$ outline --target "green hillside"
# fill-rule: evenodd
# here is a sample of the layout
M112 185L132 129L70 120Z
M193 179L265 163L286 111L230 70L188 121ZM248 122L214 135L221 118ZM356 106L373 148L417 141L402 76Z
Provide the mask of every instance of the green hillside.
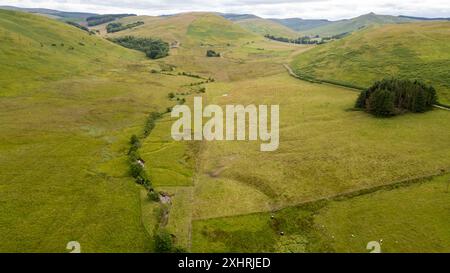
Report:
M387 25L382 27L371 28L354 34L341 40L318 47L296 57L292 65L298 74L309 75L321 79L337 81L367 87L375 81L384 77L393 76L410 79L420 79L434 85L437 89L442 103L450 104L450 73L448 67L450 67L450 46L448 42L450 38L450 22L419 22L421 23Z
M0 79L3 96L10 92L23 91L16 88L28 84L35 84L32 82L42 82L43 77L47 80L54 80L61 79L69 75L85 74L92 69L97 69L104 65L110 65L118 61L127 59L134 60L139 59L141 55L125 49L97 37L89 35L85 32L61 22L34 15L18 12L0 10L0 33L1 39L0 64L1 70Z
M407 114L391 119L379 119L360 111L348 111L354 104L359 93L337 86L307 82L290 76L283 65L294 61L296 72L305 70L315 76L365 84L386 71L418 76L428 76L437 81L448 73L448 22L421 23L404 28L402 24L364 30L325 45L297 45L272 41L214 13L194 12L162 17L142 16L122 18L116 21L128 24L142 20L143 25L113 33L106 33L104 24L90 28L101 33L94 35L64 23L41 16L18 12L0 11L0 175L0 252L68 252L66 246L69 241L79 241L83 252L155 252L155 231L165 229L170 233L174 245L187 252L240 252L365 251L367 241L385 239L384 251L448 251L448 185L450 158L449 111L436 110L421 114ZM171 136L172 119L168 113L175 104L192 105L194 96L202 96L205 105L280 105L279 149L272 152L260 152L260 141L176 141ZM162 39L170 44L170 56L156 60L147 59L144 53L124 48L105 40L126 35ZM159 203L149 199L145 188L136 184L130 173L130 138L133 134L140 138L139 155L144 162L142 167L157 192L163 192L165 197ZM206 57L207 49L221 53L220 59ZM164 113L159 120L147 119L154 112ZM154 128L149 135L144 134L144 129Z
M16 11L28 12L29 13L37 14L60 20L78 22L85 22L87 18L93 16L98 15L94 13L76 12L67 12L56 10L41 8L22 8L11 6L0 6L0 9Z
M213 42L226 42L249 38L251 38L253 35L239 26L221 17L214 14L208 14L210 13L203 14L199 13L197 17L189 26L187 33L188 36L197 40L210 43Z
M236 22L239 25L245 29L254 33L262 35L268 35L266 34L273 35L279 37L296 38L300 36L299 33L279 23L270 20L259 18L254 19L250 19L240 20Z
M66 245L69 241L80 241L83 252L143 252L152 250L151 234L144 228L139 193L140 189L127 174L126 152L130 135L138 132L149 111L161 111L172 104L167 98L167 94L181 85L186 85L193 81L181 78L175 82L168 80L168 76L148 73L154 64L145 58L144 54L126 49L61 22L41 16L11 11L0 11L0 148L0 233L2 238L0 252L67 252Z
M192 12L190 13L183 13L171 16L160 17L144 16L128 17L117 20L118 23L129 24L138 21L145 22L141 26L110 34L106 34L106 24L94 27L93 29L98 30L103 34L109 37L117 37L129 35L144 37L157 37L170 42L177 42L182 45L188 42L195 42L196 46L200 42L209 44L216 43L220 43L224 44L242 39L248 39L257 38L256 34L250 32L219 15L213 13L199 12Z
M295 31L303 32L304 31L318 27L334 23L332 21L320 19L307 19L295 18L277 19L273 18L275 19L269 19L271 20L281 24Z
M219 13L217 14L229 20L234 21L238 21L248 19L256 19L261 18L255 15L249 14L243 14L225 13Z
M309 35L319 35L323 37L330 36L339 35L339 34L352 32L371 26L382 25L386 24L399 23L403 23L417 21L409 18L400 17L385 15L378 15L373 13L369 13L355 18L336 21L317 27L305 30L303 33Z

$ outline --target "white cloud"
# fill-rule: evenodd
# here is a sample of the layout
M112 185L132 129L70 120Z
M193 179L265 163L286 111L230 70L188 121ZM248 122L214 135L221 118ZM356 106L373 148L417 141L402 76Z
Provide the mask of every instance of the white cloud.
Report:
M370 0L359 1L355 0L228 0L144 0L26 0L6 1L0 0L0 5L12 5L22 7L49 8L70 11L79 11L99 13L133 13L149 15L157 15L191 11L211 11L241 13L250 13L265 17L274 17L285 18L289 17L339 19L348 18L371 12L392 15L406 15L432 17L450 17L450 0L395 0Z

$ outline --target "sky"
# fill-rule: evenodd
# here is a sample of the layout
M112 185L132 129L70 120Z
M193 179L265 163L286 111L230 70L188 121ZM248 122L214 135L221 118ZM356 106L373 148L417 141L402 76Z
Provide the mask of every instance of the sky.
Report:
M32 8L47 8L68 11L74 11L100 13L134 13L140 15L159 15L193 11L211 11L229 13L248 13L267 18L289 18L294 17L306 19L327 19L334 20L350 18L371 12L388 15L405 15L425 17L450 17L450 0L324 0L18 0L8 1L0 0L0 5L8 5Z

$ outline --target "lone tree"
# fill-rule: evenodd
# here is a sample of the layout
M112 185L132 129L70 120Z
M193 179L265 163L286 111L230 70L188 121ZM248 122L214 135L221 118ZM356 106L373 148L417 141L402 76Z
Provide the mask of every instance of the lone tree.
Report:
M422 113L430 110L437 100L436 90L431 86L427 85L422 82L417 80L413 81L409 80L391 79L386 79L377 82L372 86L361 93L356 102L355 108L365 109L368 112L377 116L384 117L397 115L408 111L416 113Z

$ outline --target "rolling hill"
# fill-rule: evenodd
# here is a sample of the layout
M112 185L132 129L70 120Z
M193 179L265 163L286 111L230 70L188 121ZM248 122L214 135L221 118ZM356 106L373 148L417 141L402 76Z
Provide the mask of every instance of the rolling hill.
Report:
M253 19L249 19L239 20L235 22L245 29L254 33L261 35L267 35L265 34L273 35L279 37L296 38L301 35L297 32L277 22L270 20L259 18L255 18Z
M130 29L107 35L113 37L131 35L145 37L155 37L163 39L169 42L173 42L177 41L183 44L189 41L199 43L199 42L210 43L218 42L225 43L231 40L247 39L256 38L257 36L228 20L214 13L198 12L192 12L190 13L183 13L171 16L160 16L156 17L148 16L139 16L122 18L116 21L124 24L128 24L138 21L144 22L144 24L135 28ZM93 29L100 30L101 33L105 34L106 24L94 27Z
M379 15L372 13L362 15L355 18L336 21L302 31L306 35L318 35L323 37L336 35L353 32L371 26L382 25L386 24L411 22L417 20L409 18L385 15Z
M52 18L62 20L78 22L84 21L89 17L97 15L99 15L95 13L77 12L68 12L56 10L40 8L22 8L11 6L0 6L0 9L25 12L43 15Z
M43 73L47 79L61 79L68 75L74 75L86 72L86 67L98 68L100 64L109 65L123 59L136 59L140 56L134 52L126 50L116 45L61 22L34 15L19 12L0 10L0 34L2 38L0 57L0 64L2 68L0 78L4 95L7 90L14 90L12 86L32 81L40 81Z
M274 19L269 19L271 20L279 23L287 27L292 29L292 30L301 32L304 31L318 27L334 23L332 21L320 19L310 19L292 18L280 19L272 18Z
M312 76L316 78L348 83L365 87L382 78L392 76L413 79L421 79L434 85L438 90L441 102L449 104L450 100L450 74L448 68L450 64L450 46L448 42L450 38L450 22L419 22L408 24L396 24L370 28L353 34L343 39L318 47L298 56L293 63L294 70L300 74Z
M229 20L233 21L237 21L249 19L261 19L261 18L255 15L249 14L243 14L225 13L219 13L219 15Z

